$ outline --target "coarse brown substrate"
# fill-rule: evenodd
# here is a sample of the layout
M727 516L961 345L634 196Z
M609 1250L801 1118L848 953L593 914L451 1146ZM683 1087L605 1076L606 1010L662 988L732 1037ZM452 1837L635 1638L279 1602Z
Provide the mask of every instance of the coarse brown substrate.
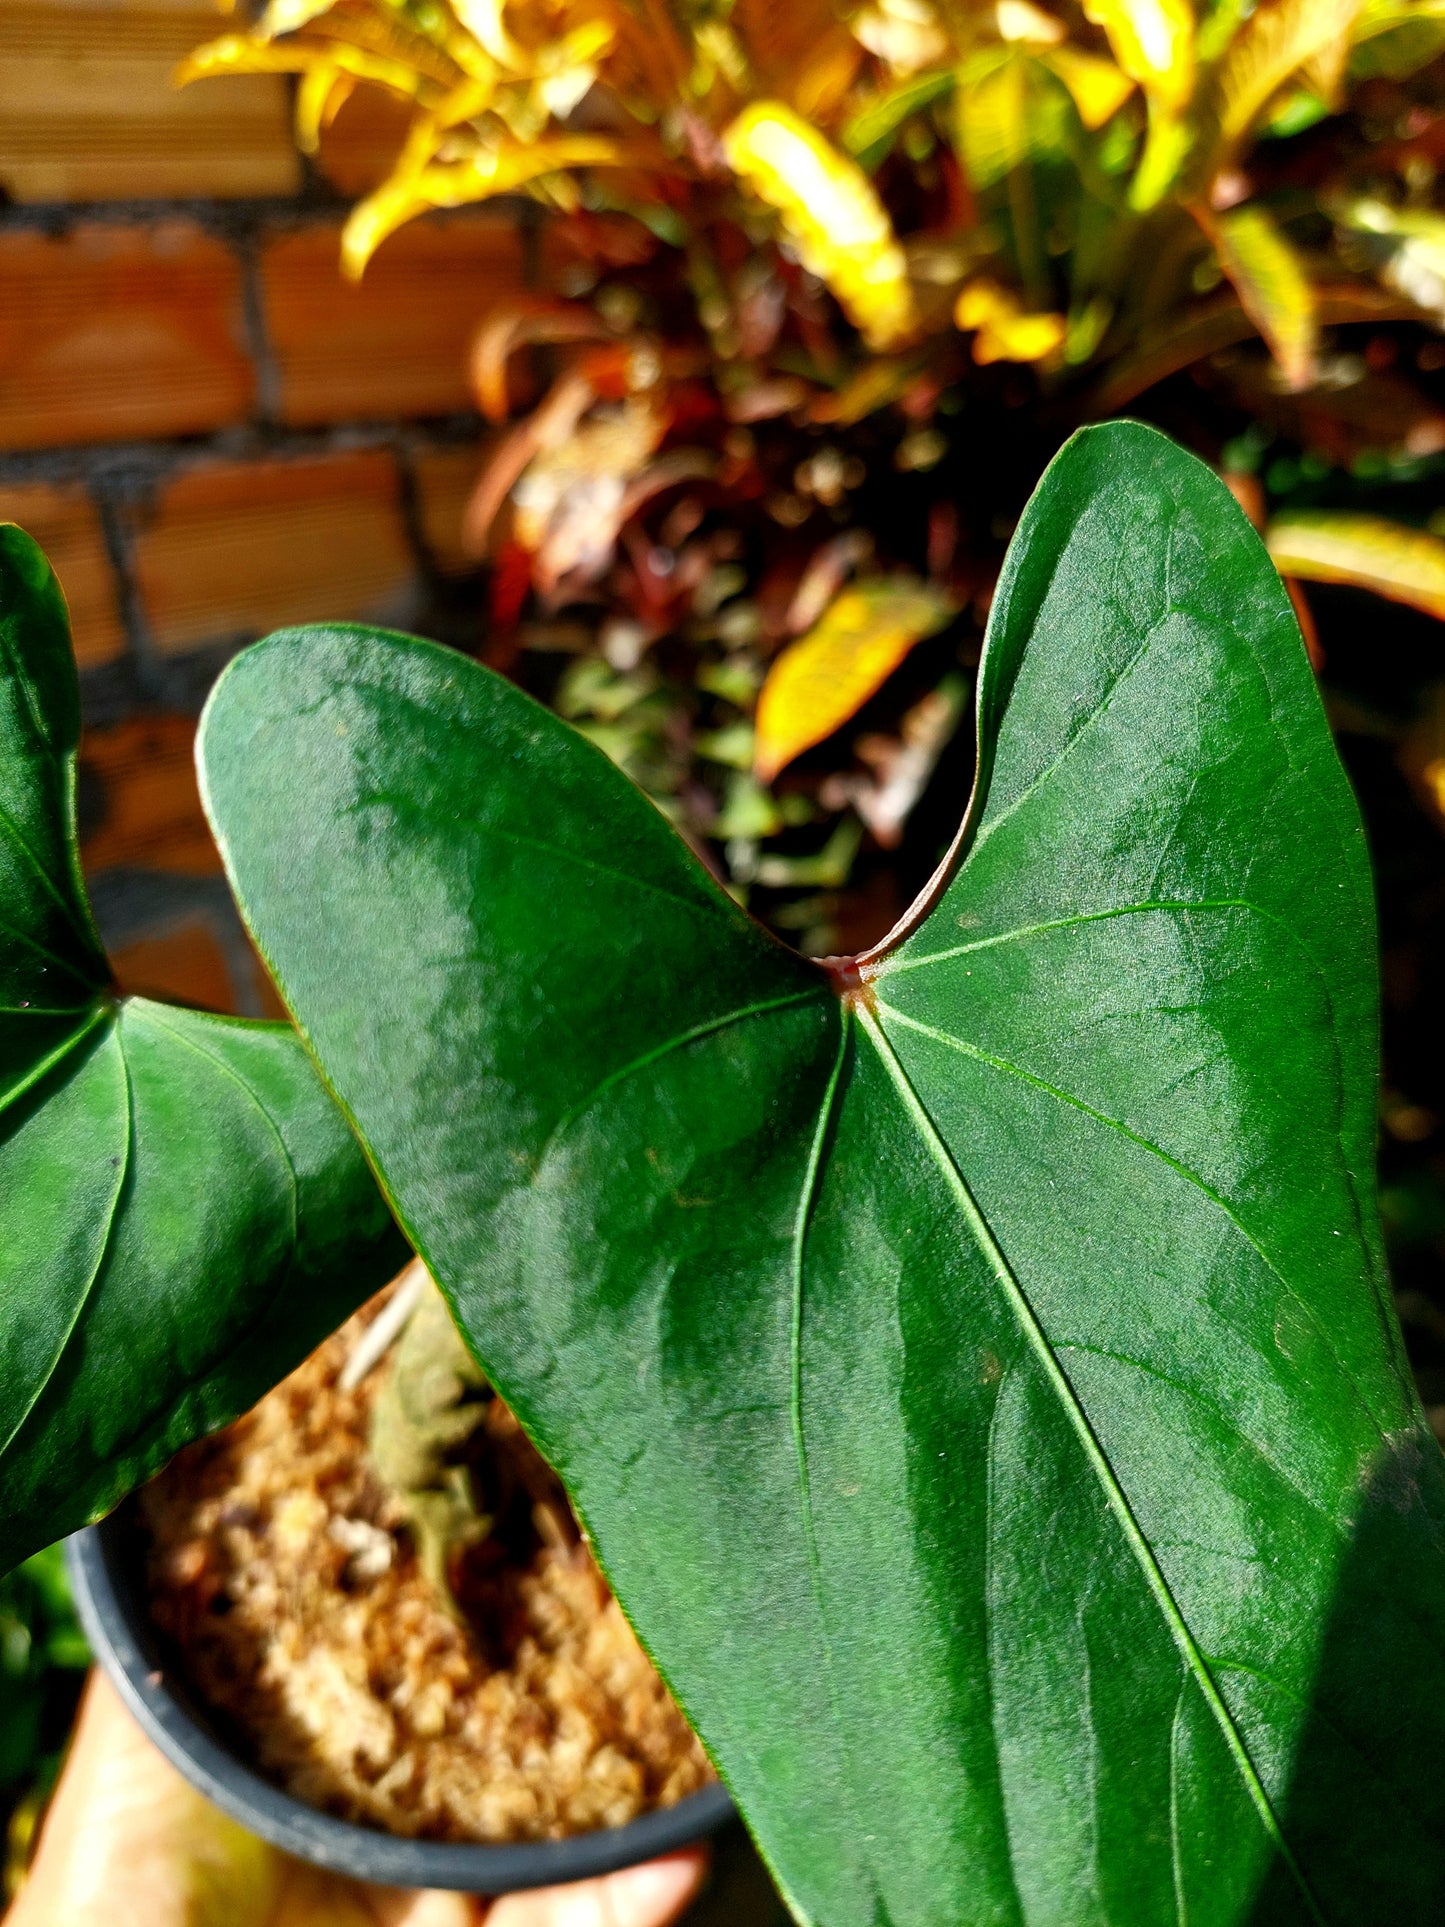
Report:
M558 1486L556 1505L537 1500L538 1479L552 1479L499 1400L488 1410L489 1447L509 1469L516 1498L494 1536L468 1559L458 1587L468 1624L454 1621L420 1573L400 1502L378 1483L364 1452L369 1413L388 1362L347 1393L336 1377L381 1299L374 1300L252 1411L222 1433L188 1448L144 1493L154 1618L177 1646L192 1688L244 1737L260 1770L295 1796L328 1812L404 1835L493 1842L548 1838L626 1823L648 1809L674 1803L712 1777L701 1748L635 1638L572 1524Z

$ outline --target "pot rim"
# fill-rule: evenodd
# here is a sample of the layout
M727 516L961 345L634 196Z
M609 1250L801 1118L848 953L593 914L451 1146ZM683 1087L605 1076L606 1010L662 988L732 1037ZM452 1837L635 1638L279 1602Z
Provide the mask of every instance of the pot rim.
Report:
M322 1813L265 1780L225 1742L170 1668L137 1577L135 1527L124 1509L68 1538L67 1566L80 1618L97 1660L140 1726L184 1777L222 1811L271 1844L311 1864L366 1881L405 1888L440 1888L487 1896L569 1882L608 1873L693 1843L715 1831L734 1815L733 1802L722 1782L714 1782L669 1807L654 1810L627 1824L555 1840L494 1844L437 1842L394 1835Z

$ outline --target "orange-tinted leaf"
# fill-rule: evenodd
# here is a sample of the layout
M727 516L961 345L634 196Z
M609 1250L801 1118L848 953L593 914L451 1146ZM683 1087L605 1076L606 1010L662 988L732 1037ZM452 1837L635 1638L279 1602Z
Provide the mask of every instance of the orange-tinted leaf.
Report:
M531 344L556 344L604 339L608 331L598 315L581 305L536 301L530 304L509 306L491 317L479 330L474 340L470 360L471 385L483 414L495 424L505 421L511 411L506 379L508 359L518 348Z
M768 782L789 762L845 724L880 687L918 641L942 628L954 612L955 605L940 589L902 575L852 587L839 594L810 632L784 650L775 661L760 693L756 715L755 774Z
M1347 512L1297 512L1276 520L1267 531L1267 547L1282 575L1363 587L1445 620L1445 538L1377 516Z

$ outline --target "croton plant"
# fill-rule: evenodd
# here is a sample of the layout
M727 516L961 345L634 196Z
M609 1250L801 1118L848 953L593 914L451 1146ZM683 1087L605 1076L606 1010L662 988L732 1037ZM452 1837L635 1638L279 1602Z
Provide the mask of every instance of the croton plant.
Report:
M113 996L78 881L72 816L76 702L60 595L36 548L13 530L0 551L0 944L5 990L0 1206L0 1507L10 1559L101 1512L182 1441L235 1413L395 1266L395 1221L435 1275L477 1360L562 1477L620 1599L725 1777L798 1920L824 1927L1436 1923L1445 1903L1445 1465L1411 1387L1382 1262L1373 1175L1377 1027L1374 917L1364 841L1287 598L1259 540L1216 477L1152 430L1122 423L1078 435L1049 469L1009 549L980 668L974 793L946 861L898 928L868 953L814 962L780 945L716 883L654 806L597 747L488 668L426 641L342 626L282 632L241 655L212 693L199 743L205 799L235 893L295 1026L239 1024Z
M1235 470L1287 575L1356 582L1445 611L1445 539L1389 521L1381 507L1423 522L1429 506L1357 497L1355 472L1402 480L1445 452L1445 219L1437 186L1445 127L1445 6L1434 0L273 0L189 60L183 74L294 73L298 143L326 163L329 124L385 94L393 164L348 215L342 255L354 274L404 221L471 203L503 205L527 232L528 291L498 290L474 339L470 384L489 433L465 533L491 599L486 655L580 727L664 807L741 902L813 953L861 946L901 914L943 831L934 774L965 717L984 610L1011 529L1045 463L1073 427L1146 399L1148 411L1206 458ZM1260 486L1284 464L1298 478L1293 492Z

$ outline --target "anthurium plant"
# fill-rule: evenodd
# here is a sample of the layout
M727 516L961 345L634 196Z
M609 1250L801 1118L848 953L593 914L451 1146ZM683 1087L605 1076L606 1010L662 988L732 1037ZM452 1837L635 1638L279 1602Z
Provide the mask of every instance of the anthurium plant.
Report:
M1358 813L1334 752L1291 608L1259 539L1214 476L1155 432L1127 423L1084 432L1053 464L1018 529L994 604L979 681L976 786L953 849L902 925L867 954L814 962L784 948L723 892L657 810L596 747L493 672L427 642L354 627L285 631L239 657L213 692L200 738L205 797L234 890L296 1024L268 1047L316 1066L338 1108L308 1111L317 1161L350 1175L343 1116L483 1368L564 1480L618 1595L731 1787L799 1922L835 1927L1435 1922L1445 1901L1445 1465L1411 1388L1382 1262L1372 1176L1377 1019L1371 886ZM8 1151L37 1120L72 1152L93 1142L63 1107L89 1076L78 1044L38 1081ZM4 1194L6 1243L50 1253L58 1216L24 1166ZM57 629L11 567L11 662L55 650ZM161 1354L174 1332L145 1275L124 1318ZM64 838L63 779L18 817ZM64 1453L23 1444L7 1461L54 1485ZM309 1278L355 1265L320 1226ZM222 1298L232 1276L223 1226L204 1273ZM262 1165L243 1227L274 1222ZM251 1188L250 1144L227 1160L233 1198ZM29 1297L11 1286L4 1327L27 1331ZM6 756L20 792L47 765ZM175 1187L215 1182L171 1161ZM350 1191L352 1236L374 1221Z
M245 1410L394 1270L404 1252L359 1151L289 1025L231 1020L116 994L81 881L75 829L75 760L81 719L64 596L38 547L14 525L0 525L0 1362L0 1564L7 1566L105 1511L185 1442Z

